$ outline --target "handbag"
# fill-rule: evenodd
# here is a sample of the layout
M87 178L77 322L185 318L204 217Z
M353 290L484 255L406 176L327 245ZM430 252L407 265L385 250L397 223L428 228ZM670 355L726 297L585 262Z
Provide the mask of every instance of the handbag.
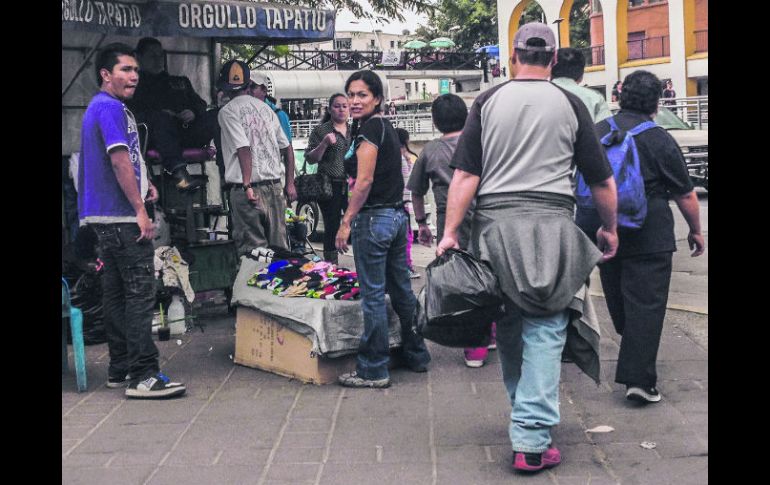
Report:
M294 182L299 200L306 201L317 201L321 202L331 199L333 194L331 180L327 175L322 173L310 174L306 174L306 165L303 165L301 174L297 176Z

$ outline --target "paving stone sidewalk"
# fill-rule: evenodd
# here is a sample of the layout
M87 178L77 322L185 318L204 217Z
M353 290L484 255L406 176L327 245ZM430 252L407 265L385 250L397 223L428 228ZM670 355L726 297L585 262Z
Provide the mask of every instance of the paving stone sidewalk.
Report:
M708 465L708 340L692 339L684 330L692 326L707 326L707 315L669 310L659 356L661 403L640 408L624 399L623 388L613 382L618 343L601 297L595 301L604 334L602 346L603 383L598 387L572 364L563 364L561 391L562 422L552 433L564 457L562 465L534 476L522 476L512 471L507 425L510 408L502 383L498 357L493 350L485 368L469 369L463 365L462 351L428 343L433 357L429 373L415 374L399 368L392 372L393 387L384 391L347 389L335 385L315 386L234 364L234 316L207 320L204 333L196 329L175 340L158 343L164 371L189 386L186 397L163 401L125 400L123 391L104 388L108 360L106 343L87 347L89 391L77 394L72 371L62 376L62 483L67 484L379 484L500 484L504 483L595 484L706 484ZM615 428L609 433L585 432L601 424ZM642 442L655 442L653 450L641 447Z

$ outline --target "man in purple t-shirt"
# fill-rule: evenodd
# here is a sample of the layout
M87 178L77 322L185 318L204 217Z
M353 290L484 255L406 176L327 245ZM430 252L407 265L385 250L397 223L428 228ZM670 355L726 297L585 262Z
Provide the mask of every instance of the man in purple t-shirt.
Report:
M118 43L105 46L97 57L95 67L100 90L92 99L84 115L81 136L78 205L81 225L91 225L98 237L100 256L104 264L102 283L105 324L110 358L107 387L116 388L128 386L125 396L137 398L162 398L185 394L185 385L172 381L159 370L158 351L152 338L151 329L155 301L154 252L152 241L154 230L144 204L158 199L157 191L149 180L139 145L136 121L124 102L133 96L138 82L138 65L130 47Z

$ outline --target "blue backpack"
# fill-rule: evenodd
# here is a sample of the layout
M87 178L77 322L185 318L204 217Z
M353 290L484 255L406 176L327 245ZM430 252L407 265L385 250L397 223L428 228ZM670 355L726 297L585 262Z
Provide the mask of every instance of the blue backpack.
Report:
M610 126L611 131L601 139L611 166L617 187L618 197L618 207L617 212L618 226L633 229L638 229L642 227L647 213L647 202L643 177L640 168L639 157L634 137L640 133L657 126L653 121L644 122L627 131L624 138L620 139L621 131L615 122L614 116L606 119ZM578 171L577 178L576 196L578 209L596 209L589 187L582 174Z

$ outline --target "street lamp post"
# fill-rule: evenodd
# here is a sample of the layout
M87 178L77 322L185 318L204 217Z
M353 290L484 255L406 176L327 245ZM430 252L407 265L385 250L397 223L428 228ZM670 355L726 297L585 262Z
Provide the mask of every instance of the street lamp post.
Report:
M557 18L551 23L556 24L557 28L557 44L558 42L557 48L561 48L560 33L560 23L566 19L562 18Z

